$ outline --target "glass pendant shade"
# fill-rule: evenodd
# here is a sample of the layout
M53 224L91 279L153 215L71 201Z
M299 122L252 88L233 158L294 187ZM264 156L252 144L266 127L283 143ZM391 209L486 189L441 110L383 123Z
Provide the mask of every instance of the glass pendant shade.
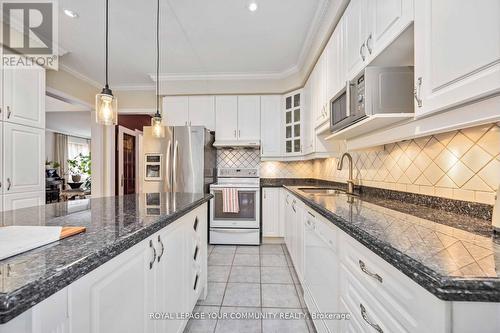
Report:
M117 98L111 94L107 93L103 91L99 94L96 95L96 103L95 107L96 111L96 123L108 126L109 125L117 125L118 112L117 105Z
M162 123L162 119L160 114L158 112L151 120L152 132L153 136L157 138L163 138L165 135L165 131L164 127Z

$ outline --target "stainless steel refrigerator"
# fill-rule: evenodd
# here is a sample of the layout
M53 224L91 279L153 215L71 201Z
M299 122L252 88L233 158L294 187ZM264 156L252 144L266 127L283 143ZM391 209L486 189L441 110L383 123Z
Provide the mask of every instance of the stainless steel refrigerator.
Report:
M216 151L213 146L214 134L202 126L178 126L165 128L165 136L161 138L153 137L151 125L143 128L143 151L144 157L143 192L175 192L198 193L208 193L210 184L215 183L216 173Z

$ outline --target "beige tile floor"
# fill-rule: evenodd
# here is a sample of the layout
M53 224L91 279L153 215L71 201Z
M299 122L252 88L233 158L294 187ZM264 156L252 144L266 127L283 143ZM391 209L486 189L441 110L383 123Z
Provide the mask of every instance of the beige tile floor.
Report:
M288 252L285 245L275 244L265 244L260 246L236 246L210 245L208 251L208 294L206 300L200 300L194 311L198 313L219 313L219 319L191 319L187 325L184 333L254 333L303 333L312 333L316 332L310 320L302 319L228 319L220 318L223 313L281 313L285 314L300 313L308 313L302 295L302 290Z

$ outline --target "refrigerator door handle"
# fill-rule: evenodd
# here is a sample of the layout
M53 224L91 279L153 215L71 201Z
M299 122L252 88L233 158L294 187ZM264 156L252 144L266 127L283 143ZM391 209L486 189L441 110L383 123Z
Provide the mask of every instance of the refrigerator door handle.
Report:
M171 190L171 180L170 165L171 146L172 144L171 140L168 141L168 142L166 158L166 176L167 192L170 192Z
M173 162L173 174L172 172L173 185L172 192L174 192L176 191L177 181L176 182L177 174L177 163L178 145L178 141L176 140L174 145Z

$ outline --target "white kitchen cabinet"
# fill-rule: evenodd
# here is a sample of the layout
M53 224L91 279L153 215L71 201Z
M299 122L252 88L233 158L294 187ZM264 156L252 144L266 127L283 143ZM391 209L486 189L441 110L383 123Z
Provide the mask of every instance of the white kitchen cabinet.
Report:
M238 139L237 133L238 129L238 96L216 96L215 100L216 102L216 141L234 141Z
M260 139L260 96L250 96L238 96L238 140L249 141L254 141L258 142Z
M302 106L302 90L298 90L284 96L284 129L285 155L298 155L302 154L303 148L303 142L302 142L304 130L303 119L304 112Z
M284 235L283 225L281 224L283 220L280 217L280 209L276 209L280 206L280 196L281 188L262 188L262 233L263 237L283 237Z
M45 204L45 191L38 191L36 192L23 192L8 194L3 194L3 210L6 211L15 210L24 208L37 206L41 206Z
M77 333L92 332L96 333L127 332L154 332L155 321L149 318L149 314L154 310L155 300L158 296L155 292L156 275L155 271L156 249L153 241L154 237L146 239L79 279L69 286L70 307L71 311L70 318L71 332Z
M368 54L368 58L373 58L382 52L386 48L413 22L414 12L413 6L414 0L368 0L368 27L365 44Z
M215 96L189 96L188 103L189 101L189 124L192 126L204 126L211 131L215 130Z
M304 271L304 212L305 212L303 203L293 195L287 193L285 201L286 207L285 230L285 244L286 244L296 271L300 282L303 283Z
M329 118L327 104L327 66L328 48L325 48L325 50L320 57L315 67L315 72L313 88L314 107L311 113L312 117L314 120L314 128L318 127L325 123Z
M190 311L188 299L187 288L181 287L187 283L189 279L188 272L189 258L187 254L187 245L188 227L187 223L182 223L160 231L153 241L158 249L157 270L157 280L156 284L157 288L156 293L156 304L154 304L154 311L169 313L173 313L186 312ZM183 320L159 320L155 322L157 326L155 332L179 332L183 324Z
M163 114L162 121L165 126L185 126L189 124L189 100L188 96L166 96L163 100Z
M343 20L345 20L344 39L343 46L345 50L348 79L355 77L361 70L365 66L365 62L368 55L368 51L366 47L366 42L368 26L368 17L367 13L368 7L368 0L352 0L349 4L344 14Z
M329 105L329 101L337 96L342 90L346 88L346 73L345 58L343 44L345 19L341 18L334 31L327 46L326 74L326 97L328 107ZM329 112L329 107L326 108Z
M2 183L3 193L7 194L23 192L31 192L44 191L45 187L44 161L45 157L45 133L42 129L4 122L3 131L3 179Z
M282 109L281 104L282 100L280 95L263 95L261 98L261 136L260 140L261 148L261 157L274 157L282 155L282 130L281 121Z
M4 68L3 91L3 120L7 122L29 126L39 128L45 128L45 70L37 66L32 66L22 67L16 67Z
M490 95L500 91L500 2L496 0L473 1L431 0L420 0L415 2L415 109L416 117L424 116L434 112L446 109Z

